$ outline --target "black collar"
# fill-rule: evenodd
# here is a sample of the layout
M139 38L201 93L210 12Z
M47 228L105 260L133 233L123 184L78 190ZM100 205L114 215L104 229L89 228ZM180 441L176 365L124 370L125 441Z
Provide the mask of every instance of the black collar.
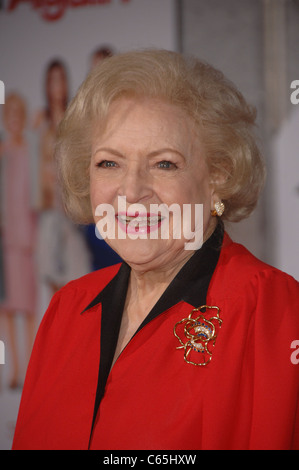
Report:
M206 304L206 297L210 281L218 261L222 244L224 231L222 223L218 223L217 227L209 239L194 254L182 268L170 284L139 327L135 334L148 323L163 312L181 301L185 301L195 307ZM100 303L102 304L101 343L100 359L98 383L94 411L93 424L102 398L105 391L105 387L115 352L126 298L130 274L130 268L126 263L122 263L118 272L115 276L108 284L93 300L86 308L84 312Z
M222 223L219 222L215 230L211 236L203 245L190 259L182 268L165 291L145 320L146 323L152 319L160 313L171 306L182 300L193 305L201 303L202 305L203 296L198 297L201 291L205 291L204 287L208 287L210 280L216 266L222 245L224 230ZM108 301L110 306L109 310L111 315L115 316L116 311L112 307L116 306L118 310L124 306L129 280L131 268L123 261L119 270L112 280L107 284L105 288L101 291L96 296L83 311L82 313L99 304ZM197 288L200 281L200 292ZM141 326L145 326L143 322ZM168 306L170 300L171 304Z

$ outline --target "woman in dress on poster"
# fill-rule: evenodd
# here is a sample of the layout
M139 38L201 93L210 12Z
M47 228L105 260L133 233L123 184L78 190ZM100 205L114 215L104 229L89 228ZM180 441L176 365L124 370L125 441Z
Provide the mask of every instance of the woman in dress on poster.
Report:
M56 168L54 160L54 149L57 129L67 107L69 88L67 69L63 61L56 59L50 61L46 68L45 77L45 90L46 104L45 109L37 113L34 122L34 128L39 134L39 211L38 256L39 276L42 282L41 286L45 287L46 292L41 297L49 297L71 279L87 273L90 269L89 255L82 235L76 226L66 218L62 208L57 179Z
M9 384L12 389L22 384L22 378L21 357L25 359L23 366L27 367L35 334L36 296L36 269L34 252L36 232L36 215L33 209L31 190L31 170L29 146L25 134L27 113L25 100L17 93L12 93L7 96L3 111L3 121L6 132L6 136L1 149L3 176L2 198L3 204L2 211L2 228L4 259L4 296L0 311L6 315L8 327L8 336L12 362L12 371ZM18 340L17 317L19 313L23 314L25 323L22 327L25 334L25 343L26 351L23 355L18 349L23 342Z

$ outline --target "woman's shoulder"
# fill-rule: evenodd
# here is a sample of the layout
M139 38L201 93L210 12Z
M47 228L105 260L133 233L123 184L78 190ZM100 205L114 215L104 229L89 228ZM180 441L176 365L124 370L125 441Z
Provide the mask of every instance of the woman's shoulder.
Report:
M122 264L118 264L89 273L89 274L69 282L54 294L41 321L35 343L39 351L51 351L58 348L58 338L63 338L64 345L66 342L66 336L71 342L70 328L74 331L80 331L83 319L90 318L91 329L97 316L98 309L94 309L95 315L89 315L86 317L83 313L89 305L117 273Z
M110 282L117 273L122 263L118 263L89 273L81 277L76 279L69 282L59 291L62 296L75 290L84 291L88 292L91 296L96 295Z
M55 293L50 303L48 310L57 310L82 312L113 278L117 273L122 263L118 263L87 274L69 282Z
M275 293L276 288L278 291L287 290L299 299L299 284L297 280L285 272L259 259L255 256L245 247L242 244L232 241L228 235L225 235L223 245L214 277L217 284L221 284L223 292L229 292L233 295L242 295L246 292L254 291L256 295L259 289L266 289Z

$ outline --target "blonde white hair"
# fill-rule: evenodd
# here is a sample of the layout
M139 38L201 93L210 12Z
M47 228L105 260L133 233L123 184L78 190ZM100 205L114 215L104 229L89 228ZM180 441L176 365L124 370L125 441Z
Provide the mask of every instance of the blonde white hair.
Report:
M56 149L56 156L66 211L75 222L82 223L93 222L89 191L89 168L91 156L92 129L95 122L102 122L104 127L110 104L122 96L128 96L160 99L177 106L184 110L193 120L201 140L211 177L215 176L215 191L225 204L224 220L237 221L249 216L255 207L265 178L265 169L254 131L256 115L255 109L247 103L243 96L233 84L218 70L203 61L174 52L163 50L143 50L119 54L101 61L82 84L68 108L59 128Z

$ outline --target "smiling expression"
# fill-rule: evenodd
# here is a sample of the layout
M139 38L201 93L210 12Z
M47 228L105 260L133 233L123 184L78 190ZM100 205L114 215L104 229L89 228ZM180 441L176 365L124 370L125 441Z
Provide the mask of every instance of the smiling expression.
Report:
M185 238L175 239L171 231L168 239L141 237L133 240L127 235L136 231L136 225L140 235L162 230L164 216L150 210L153 204L163 204L169 206L176 203L180 208L185 204L203 204L203 236L210 230L212 220L210 214L214 195L210 183L208 169L199 140L195 133L193 120L181 109L171 104L155 99L146 99L120 98L111 104L105 128L95 126L92 144L92 153L90 169L90 191L93 214L99 204L109 204L114 208L117 223L126 235L120 239L115 237L106 241L128 264L138 266L162 266L187 256L184 248ZM125 201L125 207L120 212L118 203L121 198ZM140 211L141 206L146 211ZM95 217L96 222L100 219Z

